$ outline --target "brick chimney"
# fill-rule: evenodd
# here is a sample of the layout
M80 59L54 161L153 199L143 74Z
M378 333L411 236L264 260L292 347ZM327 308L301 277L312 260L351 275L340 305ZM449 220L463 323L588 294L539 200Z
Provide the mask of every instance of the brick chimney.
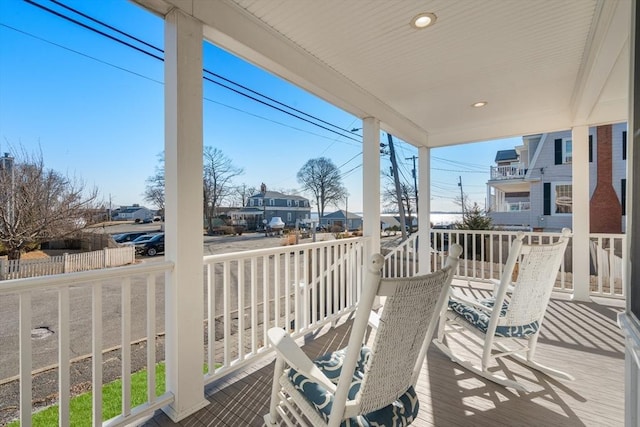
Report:
M597 182L595 190L590 201L590 233L621 233L622 229L622 214L621 205L612 184L612 125L597 126Z

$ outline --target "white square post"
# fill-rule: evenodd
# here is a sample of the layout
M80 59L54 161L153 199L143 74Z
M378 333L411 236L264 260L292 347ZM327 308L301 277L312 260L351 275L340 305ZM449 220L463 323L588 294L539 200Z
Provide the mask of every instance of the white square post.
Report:
M202 23L174 8L165 18L165 222L166 243L165 260L174 262L175 268L166 278L165 304L166 308L166 345L165 349L167 390L175 394L175 400L170 406L163 408L173 421L179 421L210 403L204 397L204 378L202 370L204 360L203 247L203 217L202 178L203 174L202 47Z
M370 244L365 252L365 263L372 254L380 251L380 204L381 200L380 195L380 123L378 119L368 117L363 120L363 235L370 238Z
M590 281L589 268L590 262L589 239L590 228L589 205L590 198L589 183L589 126L577 126L572 129L572 229L573 235L571 244L572 252L572 272L574 292L573 299L580 301L590 301L589 291Z
M431 233L430 218L430 154L431 149L425 146L421 146L418 153L419 157L418 162L418 187L419 201L418 210L419 216L418 221L419 231L419 237L418 258L419 273L423 274L431 272L430 254L431 250L430 233Z

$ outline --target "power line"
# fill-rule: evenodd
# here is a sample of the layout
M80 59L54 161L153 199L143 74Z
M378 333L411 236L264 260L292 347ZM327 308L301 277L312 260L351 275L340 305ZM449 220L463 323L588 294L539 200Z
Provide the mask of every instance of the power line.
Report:
M26 2L43 10L88 30L108 38L111 40L129 47L158 60L164 61L164 57L156 55L141 48L116 37L99 30L70 17L31 0L25 0ZM259 96L293 111L300 113L317 121L326 124L342 131L356 135L354 132L340 127L313 115L304 112L289 105L276 100L264 94L204 68L202 71ZM243 96L284 113L343 137L357 142L361 142L361 140L345 135L327 127L290 112L219 82L215 81L210 78L203 76L204 79ZM123 31L70 7L65 8L70 10L94 22L104 26L123 35L139 42L159 52L164 53L163 49L159 48L136 37L127 32ZM56 0L50 0L57 4Z
M270 104L267 102L245 93L205 76L203 76L203 79L227 89L237 94L274 109L288 115L326 130L357 142L361 142L359 140L354 138L347 135L344 135L328 127L312 121L274 105Z
M259 115L240 108L229 105L203 96L203 99L211 103L213 103L229 109L237 111L251 116L256 118L276 124L285 127L301 132L316 136L322 138L331 140L334 142L338 142L352 146L360 146L360 144L354 144L347 141L339 141L338 138L333 138L328 136L313 132L300 128Z
M97 58L92 56L75 50L43 38L28 32L24 31L3 23L0 23L0 27L1 26L33 38L40 41L57 47L68 51L106 65L117 69L137 76L156 83L163 85L164 82L157 80L136 72L122 67Z
M164 59L160 56L156 55L145 50L132 44L97 29L72 18L47 7L43 5L38 4L31 0L23 0L30 4L48 12L66 20L91 31L138 51L159 60L163 61ZM129 36L134 39L136 37ZM102 25L109 26L101 23Z

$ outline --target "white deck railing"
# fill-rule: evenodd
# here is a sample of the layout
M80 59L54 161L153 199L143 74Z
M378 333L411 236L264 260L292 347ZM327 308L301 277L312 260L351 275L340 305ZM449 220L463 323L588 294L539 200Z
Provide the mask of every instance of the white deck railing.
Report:
M173 263L153 262L134 266L0 282L0 302L13 312L14 323L2 325L5 330L14 331L13 338L3 340L3 353L17 357L15 373L20 383L20 414L22 427L31 425L33 388L32 373L43 366L53 366L58 370L59 398L59 425L70 425L71 364L78 351L92 362L92 390L99 390L106 376L103 364L104 348L120 352L119 375L122 379L121 414L105 422L108 427L135 422L175 400L171 391L155 397L155 366L161 357L156 358L156 338L164 332L164 304L156 304L163 299L155 295L164 291L164 276L173 269ZM204 257L205 279L204 296L206 301L204 362L208 366L204 379L207 383L270 354L266 335L268 328L276 326L292 331L294 336L301 336L355 309L362 286L362 268L368 239L353 238ZM431 268L439 267L445 258L449 243L463 242L465 254L458 267L457 278L480 280L500 277L515 232L447 230L433 230ZM624 235L592 235L596 264L592 266L592 295L624 297L622 288L618 288L617 257L623 258ZM389 277L417 273L417 234L387 255L384 272ZM145 341L143 363L147 370L147 400L141 406L131 407L132 342ZM45 350L32 342L32 328L40 326L45 312L53 313L56 318L47 320L55 328L53 351L48 350L51 360L44 357ZM555 290L572 291L571 255L569 249ZM101 424L103 402L100 393L94 393L92 410L96 425ZM556 233L525 233L529 242L545 242L558 238ZM11 362L2 365L5 374L12 369ZM91 341L77 339L84 334L91 337Z
M207 335L206 363L209 372L205 375L205 382L210 382L268 354L267 330L275 326L290 330L293 336L300 336L324 325L355 309L362 287L362 272L365 238L352 238L204 257L206 267Z
M17 331L14 336L3 340L3 353L17 355L18 360L3 360L1 379L10 378L15 372L19 382L20 426L31 426L33 409L32 373L46 366L48 370L55 369L58 374L59 426L70 426L71 363L75 359L90 359L92 368L91 390L101 390L104 376L103 353L106 347L112 351L119 350L122 387L121 414L102 424L102 393L93 393L92 401L93 425L111 426L128 424L153 411L172 402L174 398L170 392L157 397L155 392L156 338L158 329L164 330L164 315L156 311L156 288L163 285L163 275L174 267L170 262L159 262L133 266L5 281L0 284L0 299L9 312L3 313L3 319L15 319L15 324L4 324L2 329ZM146 340L147 401L142 405L132 409L131 396L132 341ZM32 329L42 325L42 321L51 326L54 334L49 338L57 342L39 346L33 343ZM80 352L83 356L71 355L71 343L75 353ZM48 318L53 311L57 318ZM113 335L108 331L120 331Z
M491 167L490 172L490 179L494 180L521 179L525 177L527 170L523 166L513 165L509 165L507 166L499 166Z
M460 279L484 281L491 279L499 279L503 271L511 243L518 232L514 231L466 230L438 230L431 230L431 269L440 267L444 261L450 243L461 243L464 249L456 275ZM620 298L625 298L622 262L624 258L625 234L591 234L591 265L582 267L590 269L590 295ZM417 248L417 233L386 255L383 273L387 277L397 277L414 274L418 271ZM555 291L573 292L572 257L571 242L570 242L558 275ZM525 232L525 242L532 244L541 244L559 239L560 233Z

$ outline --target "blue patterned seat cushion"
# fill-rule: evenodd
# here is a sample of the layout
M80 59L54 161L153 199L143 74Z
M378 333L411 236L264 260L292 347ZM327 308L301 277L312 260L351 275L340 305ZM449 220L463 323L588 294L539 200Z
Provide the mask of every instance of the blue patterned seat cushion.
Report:
M417 415L419 408L418 400L414 390L411 386L398 400L392 404L371 413L344 420L340 426L347 427L357 426L362 427L372 427L377 426L394 427L407 426L414 420ZM328 421L333 401L333 395L327 391L323 386L314 382L291 368L288 375L289 379L292 383L316 409L326 421ZM313 362L334 384L338 383L347 349L343 349L320 357ZM353 377L348 396L350 400L354 399L359 391L368 359L372 351L364 345L360 352L360 356Z
M488 314L472 306L467 305L462 302L450 299L448 304L450 308L472 325L486 334L490 318ZM539 327L538 321L520 326L497 326L495 336L502 337L509 337L526 338L535 334ZM495 304L495 298L488 298L477 302L491 309ZM503 301L501 312L502 317L505 315L508 308L508 301Z

